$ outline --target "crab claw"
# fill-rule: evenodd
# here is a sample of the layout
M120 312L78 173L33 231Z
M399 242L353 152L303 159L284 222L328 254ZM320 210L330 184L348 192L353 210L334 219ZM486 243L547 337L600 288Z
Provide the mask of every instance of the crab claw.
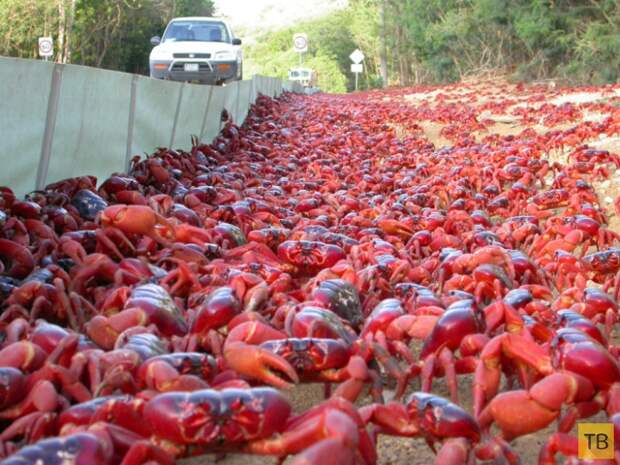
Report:
M171 239L175 239L175 234L173 226L163 217L148 206L117 204L105 208L101 213L98 220L99 224L104 227L116 227L126 234L136 234L148 236L157 241L165 245L169 245L167 241ZM163 231L166 236L161 235Z
M280 371L295 383L299 382L297 374L290 364L283 358L264 349L241 342L234 342L225 346L224 351L224 357L228 365L240 374L263 381L275 387L282 388L287 388L292 387L290 383L275 373L273 369Z
M3 430L0 434L0 441L8 441L20 436L25 438L30 442L35 442L44 437L55 434L56 413L33 412L15 419L10 426Z
M29 275L35 266L35 262L31 252L28 248L14 241L6 239L0 239L0 259L4 259L9 265L7 265L8 271L8 275L19 279L24 278Z
M10 367L18 369L24 372L34 371L42 366L45 360L46 356L45 352L37 345L28 341L22 340L8 345L0 351L0 367Z
M385 233L400 236L406 238L410 237L414 232L410 227L403 223L393 219L382 219L377 222L378 227Z

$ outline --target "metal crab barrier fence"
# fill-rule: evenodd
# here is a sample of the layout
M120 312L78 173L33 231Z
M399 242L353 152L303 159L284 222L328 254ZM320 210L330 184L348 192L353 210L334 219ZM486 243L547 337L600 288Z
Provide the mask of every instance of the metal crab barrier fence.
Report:
M148 153L161 146L187 148L193 135L203 142L210 142L222 128L221 112L226 109L236 124L242 124L250 107L260 94L276 97L286 90L301 92L295 83L263 76L255 76L250 80L238 81L224 87L199 85L151 79L147 77L74 65L58 64L34 60L0 57L0 134L5 142L1 158L0 185L11 185L18 196L60 179L87 174L103 179L113 172L126 170L132 155Z

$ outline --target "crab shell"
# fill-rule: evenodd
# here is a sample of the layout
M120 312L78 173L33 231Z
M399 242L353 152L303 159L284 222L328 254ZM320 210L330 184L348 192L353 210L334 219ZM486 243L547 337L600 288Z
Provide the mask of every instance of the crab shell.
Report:
M291 406L281 393L271 388L256 388L247 390L235 389L226 389L219 391L209 389L190 392L172 392L159 395L147 403L144 409L144 420L152 426L153 436L160 441L174 443L180 445L205 446L216 449L230 447L253 440L269 437L276 433L284 431L286 424L291 412Z

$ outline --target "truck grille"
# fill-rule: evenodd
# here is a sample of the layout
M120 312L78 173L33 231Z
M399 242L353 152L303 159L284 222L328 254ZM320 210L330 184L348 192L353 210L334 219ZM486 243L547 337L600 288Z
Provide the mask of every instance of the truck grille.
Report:
M192 54L188 53L175 53L174 55L173 53L173 58L177 59L178 58L190 58L207 59L211 58L211 54L209 53L196 53Z

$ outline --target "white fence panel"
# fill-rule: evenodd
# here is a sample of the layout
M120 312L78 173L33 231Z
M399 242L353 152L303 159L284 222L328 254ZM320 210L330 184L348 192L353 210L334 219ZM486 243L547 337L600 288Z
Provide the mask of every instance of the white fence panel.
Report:
M211 86L191 85L186 85L184 89L180 110L176 124L175 136L171 144L172 148L181 148L188 149L191 144L191 136L200 137L204 120L205 112L208 111L207 106L209 103L209 97Z
M222 126L221 113L224 108L225 102L228 92L228 87L212 87L211 99L210 99L208 111L205 120L203 134L201 139L203 143L210 143L219 133Z
M130 102L130 93L132 76L128 74L69 65L63 67L58 104L58 108L48 172L46 179L47 183L70 177L85 175L95 175L101 183L111 172L124 170L129 122Z
M237 81L225 87L225 91L224 107L232 118L235 123L237 123L236 106L236 102L238 95L239 89L239 85Z
M15 59L0 57L0 128L0 135L2 146L0 158L3 166L0 170L0 185L8 186L21 196L35 189L36 185L37 170L41 157L46 124L52 76L53 64L40 61Z
M237 117L236 121L237 121L239 125L243 124L248 113L250 106L253 102L251 99L252 87L253 89L252 81L248 80L243 81L238 81L239 89L236 106L237 108Z
M138 155L146 153L152 153L156 148L169 146L172 135L174 123L174 118L180 95L182 84L168 81L160 81L144 77L138 77L136 91L135 113L131 149L131 155Z

